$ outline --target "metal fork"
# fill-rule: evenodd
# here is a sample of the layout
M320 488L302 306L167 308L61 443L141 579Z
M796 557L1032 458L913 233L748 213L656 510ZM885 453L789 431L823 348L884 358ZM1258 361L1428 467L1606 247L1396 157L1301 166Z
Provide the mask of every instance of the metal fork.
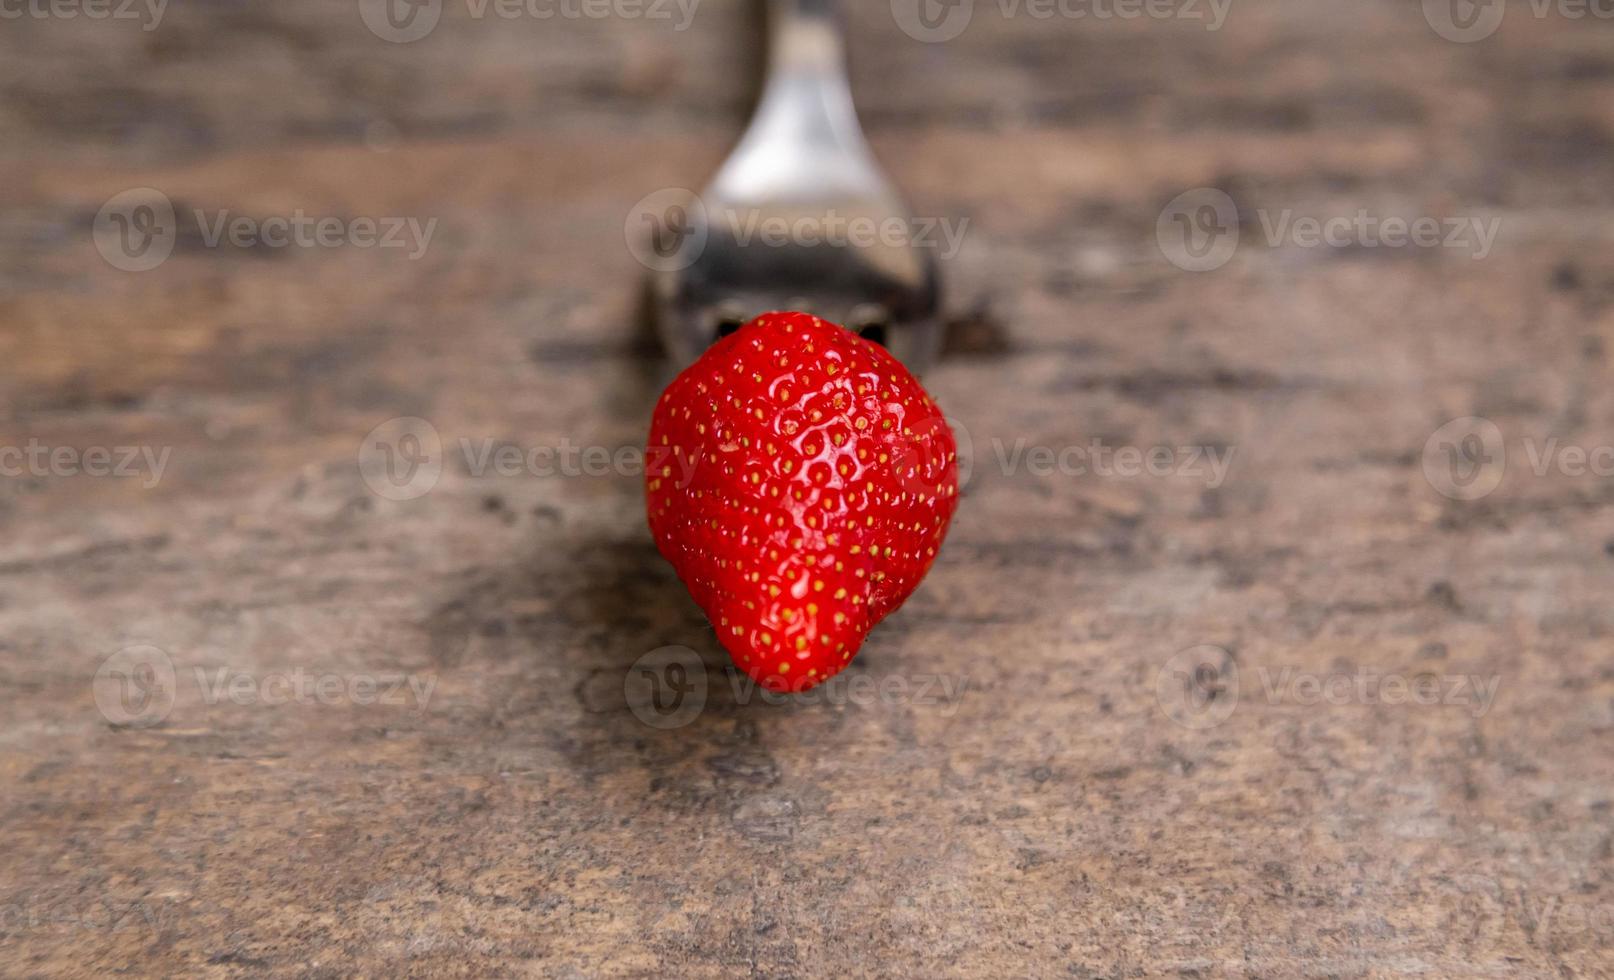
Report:
M874 159L857 120L845 69L842 19L836 0L768 0L769 44L767 78L759 106L744 135L698 200L689 202L676 258L651 279L658 330L676 367L690 363L714 341L763 311L786 309L806 311L841 324L887 347L916 374L929 365L940 348L938 273L932 252L916 244L909 212Z

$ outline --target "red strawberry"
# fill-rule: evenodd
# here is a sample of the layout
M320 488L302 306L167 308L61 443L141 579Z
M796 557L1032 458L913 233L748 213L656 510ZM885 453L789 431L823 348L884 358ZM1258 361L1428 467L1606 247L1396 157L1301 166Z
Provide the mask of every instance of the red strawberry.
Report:
M841 671L855 654L870 629L907 599L933 563L958 501L955 441L938 407L903 365L884 349L830 322L802 313L767 313L719 341L668 386L653 413L646 479L649 524L658 546L709 618L737 665L770 690L802 691Z

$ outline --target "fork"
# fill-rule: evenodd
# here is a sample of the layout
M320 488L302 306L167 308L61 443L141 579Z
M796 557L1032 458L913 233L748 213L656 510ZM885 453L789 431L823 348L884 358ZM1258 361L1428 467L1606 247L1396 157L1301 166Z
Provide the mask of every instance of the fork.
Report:
M836 0L768 0L769 44L767 75L760 103L741 140L697 199L688 202L675 258L651 276L657 329L676 368L690 363L713 342L764 311L787 309L813 313L885 346L916 374L932 363L940 347L939 280L934 255L916 243L910 213L872 155L857 119L845 70L843 22Z

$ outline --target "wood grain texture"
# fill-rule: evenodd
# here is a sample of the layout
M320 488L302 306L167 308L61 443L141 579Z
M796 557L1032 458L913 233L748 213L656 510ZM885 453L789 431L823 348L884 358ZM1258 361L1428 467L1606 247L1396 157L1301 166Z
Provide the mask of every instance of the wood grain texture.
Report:
M872 141L921 214L969 219L963 250L946 263L955 348L926 384L968 433L975 463L953 533L927 584L871 638L834 703L772 705L731 685L711 631L649 542L636 475L475 475L461 445L636 447L663 372L635 326L637 264L623 230L644 194L701 182L738 133L757 63L748 4L705 0L684 32L648 19L476 19L451 2L432 36L405 46L373 37L350 2L172 4L159 24L26 18L0 24L0 447L142 447L167 458L123 477L25 473L0 479L0 968L4 976L1554 976L1614 976L1614 477L1532 468L1531 449L1613 445L1614 23L1513 6L1495 36L1463 45L1437 36L1415 3L1235 0L1219 31L1188 20L1005 17L988 2L953 42L914 42L878 2L857 8L853 80ZM436 219L427 251L210 245L190 214ZM1290 214L1500 220L1495 249L1272 246L1263 229ZM91 222L112 194L157 187L181 214L175 254L152 272L122 273L96 254ZM1190 187L1220 187L1243 216L1238 253L1217 271L1190 274L1167 262L1156 237L1162 206ZM357 463L366 432L403 415L430 420L447 461L429 494L397 502L370 491ZM1090 447L1209 447L1234 454L1227 476L1038 473L1016 447ZM1426 441L1448 419L1491 419L1509 452L1502 485L1474 501L1447 498L1425 477ZM655 729L626 706L637 658L666 644L691 647L708 667L706 708L684 727ZM136 644L158 647L175 669L174 704L151 726L112 724L98 706L107 658ZM1489 701L1310 696L1306 684L1363 675L1496 685ZM1180 699L1170 672L1204 644L1228 650L1229 668ZM351 704L354 679L411 679L388 703ZM341 692L275 701L280 677L333 678Z

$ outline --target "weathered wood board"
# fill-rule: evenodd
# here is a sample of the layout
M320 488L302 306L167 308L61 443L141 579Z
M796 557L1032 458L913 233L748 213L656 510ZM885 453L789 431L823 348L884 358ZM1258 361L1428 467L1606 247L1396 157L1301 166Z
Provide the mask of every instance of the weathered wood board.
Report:
M1614 248L1614 23L1516 3L1493 36L1451 42L1415 3L1234 0L1217 28L1187 15L1129 18L1071 4L1047 19L982 1L958 38L929 44L905 35L885 2L857 5L853 81L872 142L921 215L969 221L946 266L956 342L926 383L968 434L974 463L954 532L926 585L877 634L832 696L778 706L731 682L709 629L648 540L637 477L613 452L638 445L663 370L635 328L634 203L659 189L700 184L739 132L758 62L748 4L704 0L687 24L632 16L502 17L451 1L430 36L406 45L375 36L354 1L169 5L158 22L29 15L0 22L0 449L0 718L0 975L31 976L1614 976ZM117 269L92 231L106 202L135 187L161 190L177 213L172 255L146 272ZM400 416L429 421L441 472L421 496L375 492L358 465L367 432ZM670 644L704 660L705 707L679 727L653 728L631 665ZM1239 209L1237 249L1217 269L1185 271L1185 241L1167 203L1191 188L1219 188ZM340 219L334 244L272 245L272 219ZM1374 245L1391 218L1437 221L1440 244ZM357 220L403 220L405 247L360 247ZM481 452L516 446L515 472L478 467Z

